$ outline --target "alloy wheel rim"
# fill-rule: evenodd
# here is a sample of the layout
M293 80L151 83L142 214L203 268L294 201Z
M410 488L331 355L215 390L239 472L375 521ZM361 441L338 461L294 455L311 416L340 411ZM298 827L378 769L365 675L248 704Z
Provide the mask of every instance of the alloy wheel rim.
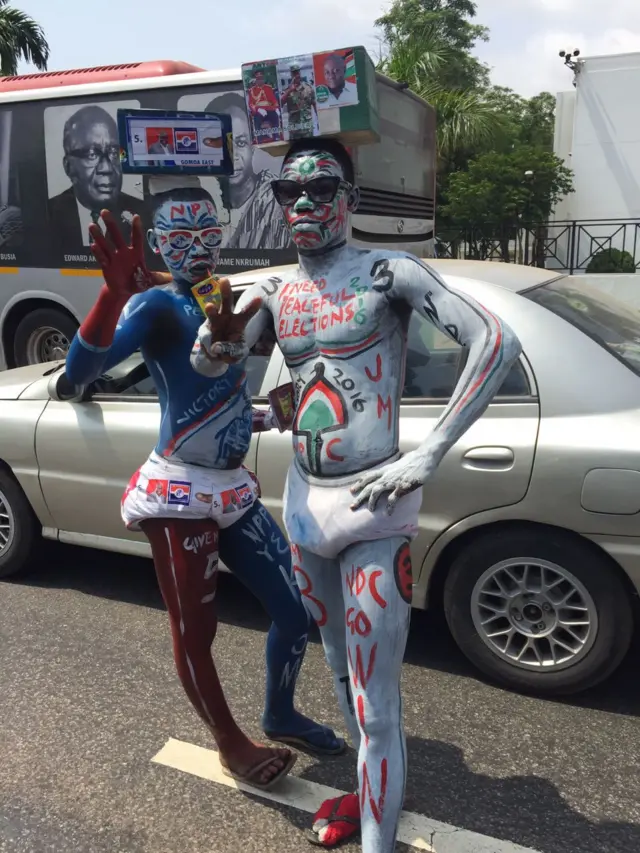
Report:
M474 625L481 639L494 654L511 665L525 670L543 672L558 671L574 665L587 655L596 639L598 627L598 616L595 602L586 588L577 577L560 565L537 558L511 558L493 565L482 574L474 586L471 596L471 612Z
M0 489L0 554L4 553L11 545L13 541L15 533L15 521L12 509L4 493Z

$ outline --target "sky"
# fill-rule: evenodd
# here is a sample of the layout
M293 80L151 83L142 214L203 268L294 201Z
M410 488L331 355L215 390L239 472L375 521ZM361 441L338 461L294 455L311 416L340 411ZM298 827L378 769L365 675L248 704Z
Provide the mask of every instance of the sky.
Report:
M245 0L186 3L175 0L110 0L96 4L82 0L10 0L11 4L28 13L43 26L51 47L50 70L157 59L183 60L207 69L238 68L243 62L361 44L377 59L380 45L373 23L389 4L388 0ZM477 22L490 28L490 41L477 45L477 55L491 67L492 81L529 97L543 90L554 92L571 89L571 74L558 57L559 49L580 49L583 56L640 51L640 0L477 0ZM29 66L23 65L20 73L28 72Z

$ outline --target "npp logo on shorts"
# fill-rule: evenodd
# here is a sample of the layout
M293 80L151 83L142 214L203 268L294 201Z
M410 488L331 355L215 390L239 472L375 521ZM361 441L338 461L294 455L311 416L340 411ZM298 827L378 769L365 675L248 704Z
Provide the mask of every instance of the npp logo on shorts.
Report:
M190 504L191 490L191 483L186 481L169 481L169 489L168 504L181 505L187 506Z

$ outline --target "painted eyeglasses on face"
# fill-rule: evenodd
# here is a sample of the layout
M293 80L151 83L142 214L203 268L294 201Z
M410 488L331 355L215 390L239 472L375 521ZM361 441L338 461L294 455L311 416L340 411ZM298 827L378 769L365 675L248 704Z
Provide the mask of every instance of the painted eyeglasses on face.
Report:
M203 246L208 249L214 249L220 247L222 240L222 228L218 227L211 227L201 230L179 229L168 230L156 228L153 231L159 236L165 237L171 248L177 251L188 251L192 246L197 238Z
M340 188L352 189L352 185L337 176L325 176L316 178L304 183L300 183L290 180L275 180L270 183L277 202L282 206L289 206L294 204L305 194L313 203L326 204L333 202Z

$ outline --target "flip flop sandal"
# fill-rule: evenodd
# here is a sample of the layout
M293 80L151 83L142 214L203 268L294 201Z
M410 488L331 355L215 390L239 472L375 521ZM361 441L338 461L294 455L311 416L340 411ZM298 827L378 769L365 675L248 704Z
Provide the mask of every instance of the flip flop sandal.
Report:
M276 735L265 731L265 735L269 740L289 746L293 746L302 751L318 756L335 756L343 754L346 749L346 742L341 738L335 738L338 746L331 748L327 748L319 746L301 736Z
M274 755L252 767L244 774L237 773L226 767L221 763L221 768L224 775L253 788L260 790L268 791L281 781L290 771L294 765L297 759L296 755L292 753L284 767L280 770L266 783L260 782L259 778L261 771L269 767L280 756Z
M305 834L306 839L313 845L327 849L334 849L355 840L359 837L361 828L361 821L348 815L338 815L337 812L345 798L354 795L345 795L336 799L329 815L322 820L327 822L318 830L307 830ZM355 831L331 844L326 843L321 840L319 836L320 831L327 828L333 823L337 823L340 822L356 827Z

